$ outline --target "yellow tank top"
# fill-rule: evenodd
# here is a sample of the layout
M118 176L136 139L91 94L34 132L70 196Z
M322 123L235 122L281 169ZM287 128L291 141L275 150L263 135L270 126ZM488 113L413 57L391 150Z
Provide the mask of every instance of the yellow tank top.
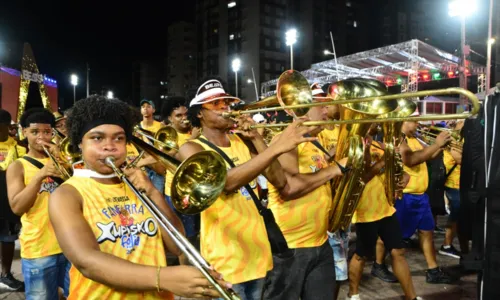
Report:
M167 170L166 172L165 181L165 195L170 196L171 184L173 178L173 174ZM178 147L180 148L183 144L187 142L191 136L191 133L181 133L177 132L178 136Z
M385 191L385 178L384 173L373 177L365 186L352 219L352 223L364 223L377 221L386 217L393 215L396 210L393 206L389 205ZM373 146L370 148L373 163L377 160L383 159L384 151Z
M50 195L59 185L50 178L45 178L42 183L36 199L32 207L25 213L21 217L22 230L19 238L21 247L21 257L27 259L32 259L50 256L51 255L62 253L51 224L48 213L48 203ZM36 173L40 170L29 162L23 159L20 159L24 169L24 181L25 185L29 184ZM44 159L35 159L43 164L48 163L49 158Z
M3 142L0 142L0 170L5 171L9 165L20 157L24 156L26 154L26 150L24 147L18 146L16 141L11 137L9 136L7 140Z
M333 147L337 145L337 143L340 131L340 126L333 126L335 127L331 130L327 129L323 129L320 133L319 135L320 143L324 146L326 150L330 150Z
M403 193L414 194L423 194L427 190L428 184L428 172L426 162L423 162L418 165L411 167L411 168L404 165L404 171L410 175L410 179L407 186L403 191ZM407 138L407 143L410 148L413 152L424 149L423 147L417 139L412 137Z
M131 163L139 154L139 153L135 146L129 143L127 143L126 148L127 153L126 160L127 163Z
M279 193L273 185L269 184L269 208L273 211L276 221L284 235L290 248L297 248L314 247L322 245L327 239L328 219L332 203L331 184L327 182L308 194L300 198L288 201L281 200ZM298 145L298 160L299 172L303 174L319 172L319 170L328 166L327 162L324 158L324 154L310 142Z
M201 254L217 271L223 275L225 280L234 284L265 277L267 272L272 269L272 255L264 222L251 197L243 186L237 191L227 194L223 192L212 206L201 213L201 225L200 234ZM247 162L252 158L246 145L236 135L229 135L231 147L219 147L237 166ZM249 185L257 195L257 183L254 179ZM192 141L201 145L205 150L213 149L196 139Z
M141 123L141 128L142 128L149 131L153 133L155 133L160 129L163 127L162 123L154 120L152 125L150 126L146 126L142 120Z
M453 170L449 176L447 178L445 183L445 187L456 189L460 189L460 166L458 163L457 165ZM443 154L443 160L446 170L446 174L448 174L451 169L455 164L456 163L452 156L448 150L445 150Z
M166 266L166 257L159 226L156 221L131 190L124 183L111 185L98 183L93 178L79 177L72 177L64 183L72 186L81 194L83 201L82 205L83 215L93 232L102 252L107 253L134 263L152 266ZM111 300L118 299L174 299L170 292L159 294L155 291L141 292L119 291L105 285L86 278L73 266L70 271L70 288L69 299L107 299Z

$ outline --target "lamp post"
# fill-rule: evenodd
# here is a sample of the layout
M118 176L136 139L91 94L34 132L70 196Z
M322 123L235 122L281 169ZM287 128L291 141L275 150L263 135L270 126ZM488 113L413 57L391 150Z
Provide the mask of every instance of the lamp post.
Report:
M238 78L237 74L239 70L241 65L241 60L238 58L234 58L232 62L232 69L235 74L235 96L238 97Z
M296 29L291 29L287 31L285 36L286 38L286 45L289 46L290 46L290 69L293 70L293 44L295 44L297 40L297 33Z
M493 0L490 0L489 7L489 14L488 33L487 50L486 81L486 93L487 93L491 86L491 50L492 46L495 42L495 40L492 36L492 29L493 7Z
M71 77L71 84L73 85L74 99L74 105L76 102L76 87L78 83L78 77L74 74L72 74Z
M114 95L112 91L108 91L107 94L107 98L109 99L113 99L114 97Z
M458 16L461 18L461 68L460 87L466 89L467 89L466 59L466 45L465 18L476 10L477 6L476 0L453 0L449 2L448 8L449 8L448 12L451 17ZM460 105L463 105L465 102L465 97L461 96L460 99Z

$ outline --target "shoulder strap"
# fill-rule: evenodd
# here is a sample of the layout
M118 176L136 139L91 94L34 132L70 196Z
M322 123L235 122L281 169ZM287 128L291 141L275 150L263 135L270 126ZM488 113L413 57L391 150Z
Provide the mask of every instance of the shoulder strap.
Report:
M35 159L26 155L21 158L27 161L39 169L42 169L44 166L45 165ZM60 185L64 182L61 178L48 176L51 178L51 179L59 185Z
M457 164L454 164L447 174L446 173L445 180L450 176L453 171L457 166Z
M232 168L236 167L235 166L234 162L227 156L227 154L218 147L209 141L201 137L198 137L198 141L199 140L210 147L222 156L230 166ZM249 184L244 185L244 186L247 191L250 195L254 202L260 214L262 214L263 210L265 209L260 202L260 201L257 196L253 191L253 190L249 185Z

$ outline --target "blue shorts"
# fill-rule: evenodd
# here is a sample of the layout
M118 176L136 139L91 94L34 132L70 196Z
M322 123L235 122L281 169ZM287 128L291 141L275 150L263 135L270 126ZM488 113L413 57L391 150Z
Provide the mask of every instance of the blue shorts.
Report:
M332 234L328 234L329 238L328 238L330 246L332 247L334 258L335 267L336 281L344 281L348 279L348 264L347 262L349 246L349 241L350 225L346 231L339 230Z
M424 193L420 195L412 194L403 194L403 199L395 201L396 215L400 224L403 235L403 238L409 238L414 234L416 230L431 231L435 229L435 224L430 205L428 195Z
M454 189L445 187L446 198L447 197L449 201L450 212L448 220L450 222L456 222L458 221L460 205L460 190L458 189Z
M145 168L146 170L146 172L149 178L157 190L158 190L162 193L164 193L165 187L165 177L157 173L153 170L149 168Z
M186 233L186 237L193 237L195 236L199 233L196 229L196 216L194 215L187 215L179 213L174 207L172 203L171 199L169 196L165 196L165 200L178 216L181 220L183 224Z
M71 267L71 263L66 258L63 254L57 254L55 255L33 259L21 259L22 267L22 271L25 283L25 294L27 300L36 299L59 300L58 291L59 286L63 289L65 297L68 297L70 281L69 276L69 271Z

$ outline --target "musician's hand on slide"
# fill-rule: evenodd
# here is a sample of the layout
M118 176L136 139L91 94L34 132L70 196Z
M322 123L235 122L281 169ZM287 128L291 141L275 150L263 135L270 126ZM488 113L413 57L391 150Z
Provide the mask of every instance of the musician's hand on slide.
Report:
M147 176L143 171L136 167L129 168L125 167L121 169L123 170L122 171L130 181L134 187L135 187L140 191L145 191L149 196L149 192L150 192L154 189L155 189L153 184L151 182Z
M174 267L169 267L168 270L164 269L161 271L168 272L174 272L175 276L174 275L175 280L161 280L163 279L172 278L172 276L164 276L160 275L160 286L162 290L168 290L179 296L189 298L217 298L222 296L217 291L202 274L199 270L191 266L176 266ZM214 271L210 271L211 274L223 288L227 289L232 287L232 285L224 281L219 273Z
M40 171L40 176L44 178L47 177L55 177L62 178L62 174L61 173L56 167L51 159L48 160L48 161Z
M249 140L253 139L259 135L259 134L256 129L251 129L250 125L251 126L256 124L255 123L252 118L247 115L241 115L236 118L236 120L237 128L234 129L234 133L236 133L240 135L243 139Z

